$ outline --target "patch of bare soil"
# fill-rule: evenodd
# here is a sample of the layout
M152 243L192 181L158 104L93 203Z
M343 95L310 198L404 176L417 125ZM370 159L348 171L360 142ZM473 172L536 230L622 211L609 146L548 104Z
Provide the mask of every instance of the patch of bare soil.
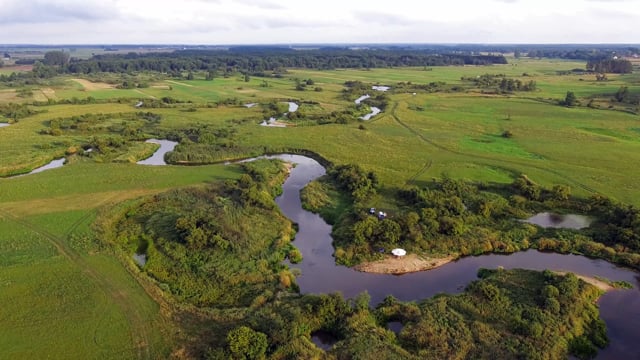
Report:
M382 260L364 263L355 266L354 269L360 271L374 273L397 274L401 274L427 270L433 269L444 265L454 260L456 258L452 256L441 258L435 258L423 257L416 254L409 254L405 256L399 257L389 256Z
M85 90L90 91L97 90L114 89L115 85L105 83L101 82L92 82L88 80L84 79L71 79L71 80L76 82L83 86Z

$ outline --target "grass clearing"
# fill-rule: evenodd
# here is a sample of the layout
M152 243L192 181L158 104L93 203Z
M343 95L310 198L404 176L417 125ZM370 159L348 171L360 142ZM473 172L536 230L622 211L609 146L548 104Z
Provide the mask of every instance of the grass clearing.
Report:
M0 103L55 99L105 99L126 98L123 103L73 104L30 106L36 113L0 130L0 176L31 169L65 155L68 149L88 144L93 138L113 136L104 132L65 131L57 136L43 134L52 119L102 113L115 115L99 125L105 128L123 126L125 114L141 111L162 115L162 119L148 129L173 135L187 128L208 128L233 132L225 145L275 149L307 149L337 164L356 163L367 171L376 171L384 187L374 200L376 207L384 209L397 207L384 191L406 184L423 185L435 178L449 177L481 182L506 184L522 173L544 186L567 184L578 196L588 196L596 192L637 206L640 202L640 169L628 165L640 162L640 128L638 115L617 111L561 107L555 102L572 90L584 104L589 96L614 93L622 84L638 85L638 75L610 76L608 82L597 82L588 75L560 75L556 73L586 66L578 61L519 59L507 65L324 71L291 68L282 78L251 77L247 83L242 76L218 77L213 80L159 80L142 89L115 89L113 85L63 77L35 91L33 99L18 98L15 89L0 89ZM115 257L93 241L91 226L97 211L105 206L183 186L220 182L241 177L237 166L142 166L131 163L150 152L151 146L142 142L153 134L135 133L127 148L112 159L95 155L69 155L67 166L20 178L0 179L0 295L2 327L0 331L0 347L9 358L40 358L48 356L71 358L105 358L167 357L171 345L163 335L172 328L160 314L161 310ZM368 122L275 128L257 126L267 115L266 103L293 101L301 105L298 112L315 115L340 111L353 104L341 97L345 80L392 86L388 108ZM538 91L500 95L488 94L472 89L462 92L393 92L399 81L423 84L442 81L452 85L464 85L460 77L473 77L489 73L537 82ZM173 108L134 108L138 99L167 97L192 102ZM315 86L297 92L295 79L313 79ZM344 199L333 205L338 215L346 206ZM213 105L228 98L235 105ZM514 134L510 139L499 136L507 130ZM244 103L259 103L253 108L243 107Z

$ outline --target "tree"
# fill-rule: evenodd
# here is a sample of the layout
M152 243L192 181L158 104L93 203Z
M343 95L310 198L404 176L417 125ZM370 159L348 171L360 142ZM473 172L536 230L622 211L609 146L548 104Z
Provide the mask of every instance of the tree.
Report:
M614 96L617 101L620 102L625 102L627 99L629 95L628 87L626 86L621 86L618 90Z
M227 335L227 342L232 355L234 359L264 359L268 344L267 337L264 333L258 332L246 326L241 326L230 331Z
M563 201L568 200L571 194L571 191L569 186L563 185L556 185L552 188L551 192L553 199Z
M47 65L62 66L67 64L69 60L69 54L62 51L49 51L45 53L44 58L44 64Z
M521 51L518 49L517 48L514 52L514 58L519 59L521 56Z
M563 105L570 107L572 107L578 104L577 98L576 97L574 93L570 91L567 91L566 96L562 104Z
M389 244L395 244L399 241L402 234L402 230L397 222L393 220L389 219L380 220L374 230L374 235L377 240L382 243Z
M194 76L192 72L189 72L187 76L187 80L193 80L194 78Z

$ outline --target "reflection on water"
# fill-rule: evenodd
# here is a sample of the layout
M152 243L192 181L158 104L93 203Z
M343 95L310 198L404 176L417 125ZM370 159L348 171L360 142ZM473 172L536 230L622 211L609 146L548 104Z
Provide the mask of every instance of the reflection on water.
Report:
M559 228L580 229L588 227L591 223L592 219L586 216L571 214L558 214L543 212L525 220L525 222L537 225L546 228Z

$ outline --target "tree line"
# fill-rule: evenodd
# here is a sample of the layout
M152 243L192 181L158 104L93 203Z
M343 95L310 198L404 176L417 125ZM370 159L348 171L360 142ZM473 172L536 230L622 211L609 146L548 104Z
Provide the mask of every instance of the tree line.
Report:
M633 69L632 63L628 60L624 59L602 59L598 60L592 60L588 61L586 66L587 70L592 71L599 73L615 73L624 74L631 73Z
M255 75L262 75L285 68L331 69L340 68L370 68L416 66L478 65L507 64L506 59L501 55L436 54L415 50L411 51L403 50L346 50L342 49L320 50L280 50L266 49L255 51L180 51L167 54L162 53L117 55L97 55L88 60L73 59L61 69L61 72L87 74L98 72L112 72L119 73L149 71L167 73L184 71L213 70L224 72L242 71Z

